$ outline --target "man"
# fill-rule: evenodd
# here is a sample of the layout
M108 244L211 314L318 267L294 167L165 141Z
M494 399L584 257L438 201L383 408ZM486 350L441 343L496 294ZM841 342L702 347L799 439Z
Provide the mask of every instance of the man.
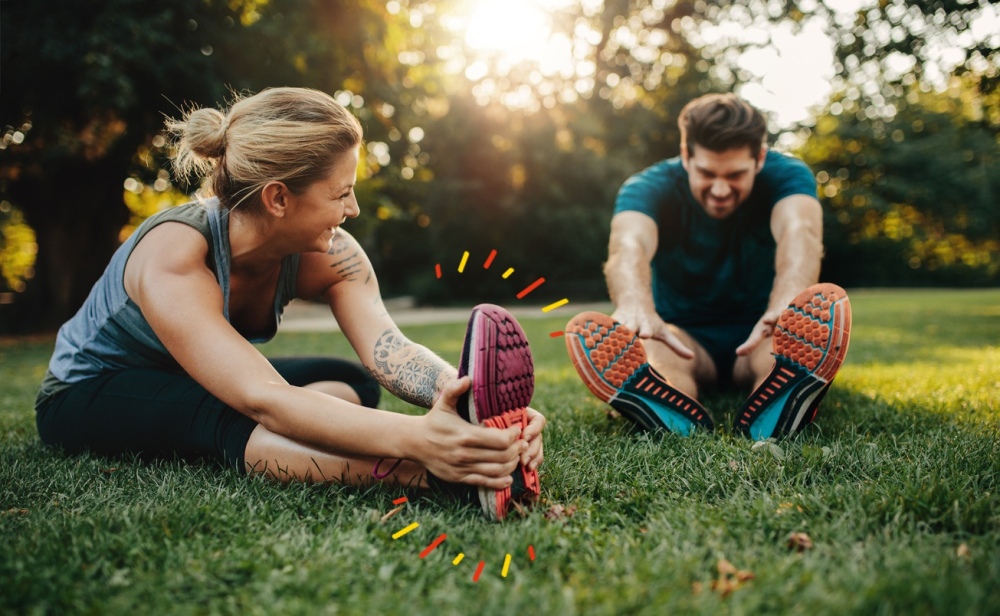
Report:
M846 355L850 326L850 305L844 290L832 284L817 284L822 256L822 213L812 172L800 160L766 149L766 121L761 113L733 94L703 96L689 103L680 113L681 157L663 161L627 179L617 195L605 272L610 295L617 309L611 317L591 312L575 316L566 327L567 347L579 373L592 392L641 426L688 435L699 425L711 431L715 422L696 399L703 388L734 385L755 389L736 417L735 430L760 440L794 433L813 420L819 402Z

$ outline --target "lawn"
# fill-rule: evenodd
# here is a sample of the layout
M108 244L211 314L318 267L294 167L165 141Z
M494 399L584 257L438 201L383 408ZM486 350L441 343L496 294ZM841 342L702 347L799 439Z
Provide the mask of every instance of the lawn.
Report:
M571 314L572 303L557 316L523 321L536 359L537 381L534 406L548 416L542 503L524 517L493 525L468 506L412 494L400 513L382 522L403 492L379 487L363 490L331 486L283 485L205 466L61 456L38 444L31 405L51 349L52 340L6 341L0 353L0 613L301 613L381 613L596 614L615 613L988 614L1000 608L1000 290L852 292L854 327L848 359L821 409L817 424L790 440L758 446L728 431L739 396L717 395L704 400L724 429L688 439L637 434L623 419L610 419L574 374L561 338L549 337ZM281 334L262 350L271 355L349 352L341 334ZM456 362L464 325L404 327L408 336ZM447 539L422 560L418 554L442 533ZM805 533L807 545L788 547L792 533ZM387 396L382 407L406 411L407 405ZM394 540L393 534L416 521L419 527ZM472 579L480 561L486 563L477 582Z

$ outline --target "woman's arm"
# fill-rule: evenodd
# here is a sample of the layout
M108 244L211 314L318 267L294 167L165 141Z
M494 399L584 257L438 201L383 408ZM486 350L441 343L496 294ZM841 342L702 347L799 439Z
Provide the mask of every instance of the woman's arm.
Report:
M166 348L188 374L220 400L278 434L331 453L360 457L411 458L444 479L501 488L510 483L509 472L523 447L517 429L497 430L467 424L444 402L424 416L409 416L364 408L312 390L291 386L274 370L270 363L223 318L223 294L213 274L206 265L207 243L197 231L181 223L164 223L148 233L132 252L125 273L125 288ZM466 380L450 386L461 389Z
M381 298L378 283L369 259L355 239L340 228L328 254L309 253L301 255L298 282L299 295L305 298L323 297L329 305L339 324L364 365L383 387L398 397L417 406L430 408L446 386L457 377L457 370L424 346L413 342L403 335L388 313ZM546 422L543 415L529 408L529 423L521 435L529 445L522 455L522 463L535 470L543 460L542 431Z
M409 340L392 320L382 301L377 280L369 259L361 247L351 235L340 229L328 254L311 253L301 255L298 283L300 296L308 298L321 297L328 303L340 326L366 368L383 387L406 402L429 409L445 386L457 377L457 370L425 347Z

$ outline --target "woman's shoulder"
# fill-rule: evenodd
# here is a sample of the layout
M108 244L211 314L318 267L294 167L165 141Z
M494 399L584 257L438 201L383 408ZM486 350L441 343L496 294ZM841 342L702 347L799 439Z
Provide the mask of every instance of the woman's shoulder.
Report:
M218 201L214 199L200 199L164 209L148 218L139 228L138 232L147 231L165 222L179 222L195 228L205 236L211 233L210 217L218 213Z

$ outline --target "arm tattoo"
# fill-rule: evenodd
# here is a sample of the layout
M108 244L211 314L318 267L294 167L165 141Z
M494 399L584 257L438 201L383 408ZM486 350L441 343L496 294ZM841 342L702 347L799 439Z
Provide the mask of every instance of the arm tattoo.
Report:
M376 368L368 370L376 380L390 392L409 403L427 408L431 407L440 389L438 381L449 372L447 364L424 347L411 342L397 328L391 328L384 331L375 344L373 360Z
M365 269L365 263L363 257L363 253L360 248L353 244L342 238L335 239L333 246L327 254L336 258L329 266L336 270L336 275L344 280L352 281L357 279L357 275ZM371 279L371 272L369 267L368 277L364 280L366 285Z

